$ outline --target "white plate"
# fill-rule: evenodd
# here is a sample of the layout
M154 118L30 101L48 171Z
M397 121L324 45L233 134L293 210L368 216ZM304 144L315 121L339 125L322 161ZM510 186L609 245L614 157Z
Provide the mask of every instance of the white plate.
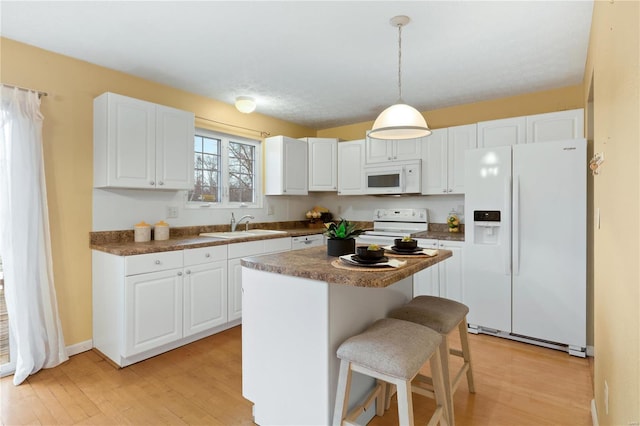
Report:
M436 249L431 249L421 248L421 250L417 250L412 252L407 252L394 250L393 246L388 246L382 247L386 250L399 255L406 255L410 256L413 255L426 255L430 257L437 256L438 254L438 250Z
M402 261L397 259L390 259L386 262L384 262L369 264L361 263L351 259L356 254L350 254L344 255L339 257L342 261L350 265L354 265L362 267L372 267L376 268L383 267L387 267L398 268L406 265L406 261Z

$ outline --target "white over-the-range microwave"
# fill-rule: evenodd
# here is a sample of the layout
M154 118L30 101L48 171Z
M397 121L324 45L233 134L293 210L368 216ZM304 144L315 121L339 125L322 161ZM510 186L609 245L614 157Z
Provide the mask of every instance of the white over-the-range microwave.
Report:
M393 163L370 165L365 166L365 183L366 193L374 195L394 194L417 194L421 192L421 160Z

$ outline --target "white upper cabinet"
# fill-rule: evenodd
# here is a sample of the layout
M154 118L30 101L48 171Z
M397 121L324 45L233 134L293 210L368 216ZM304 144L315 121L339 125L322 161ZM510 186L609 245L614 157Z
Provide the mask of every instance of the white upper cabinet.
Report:
M494 147L499 146L507 146L526 143L526 117L516 117L504 119L481 122L477 123L477 144L478 148Z
M365 151L365 139L351 141L338 143L338 195L361 195L365 193L364 165Z
M427 137L423 150L422 167L422 194L439 194L446 193L448 168L447 159L447 150L448 132L446 128L432 130L431 135Z
M308 157L307 142L302 140L291 138L284 136L273 136L265 139L265 162L266 166L265 179L265 195L308 195Z
M476 124L433 130L431 135L426 138L423 149L422 195L446 194L464 194L464 166L465 150L476 148Z
M111 93L105 93L94 99L94 187L178 189L190 189L193 185L193 148L195 127L193 113L164 106Z
M334 138L305 138L308 144L309 191L337 191L338 167L338 140Z
M584 138L584 109L576 109L571 110L526 116L526 139L527 143Z
M384 140L366 137L366 164L381 163L392 161L416 160L421 158L422 146L424 142L423 138L400 140Z

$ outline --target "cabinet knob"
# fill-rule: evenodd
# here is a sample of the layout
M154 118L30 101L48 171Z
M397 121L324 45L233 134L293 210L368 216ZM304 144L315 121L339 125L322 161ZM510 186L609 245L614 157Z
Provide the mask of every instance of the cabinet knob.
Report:
M447 189L445 188L441 191L444 193L448 192L447 191Z
M449 187L448 192L452 192L452 189L450 188Z
M210 253L206 253L205 256L207 258L209 258L211 256Z
M191 272L190 270L186 270L185 272L188 276Z
M159 185L163 185L164 184L163 181L159 181L158 183Z
M182 272L180 271L178 272L177 273L178 276L182 276Z
M155 185L155 182L153 181L148 182L151 184L149 185L153 185L151 186Z
M160 260L156 260L155 263L156 265L160 265L161 263L161 261Z

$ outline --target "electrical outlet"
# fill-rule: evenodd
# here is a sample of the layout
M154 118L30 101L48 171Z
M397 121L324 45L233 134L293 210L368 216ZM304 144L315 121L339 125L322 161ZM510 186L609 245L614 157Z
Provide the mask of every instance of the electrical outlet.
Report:
M169 218L178 218L179 214L179 211L178 206L167 206L166 209L166 217Z
M274 215L274 206L269 204L267 210L267 215Z
M337 207L337 214L341 214L342 212L342 207L343 206L339 205Z
M604 401L605 411L605 415L608 415L609 407L609 390L607 381L605 379L604 384Z

